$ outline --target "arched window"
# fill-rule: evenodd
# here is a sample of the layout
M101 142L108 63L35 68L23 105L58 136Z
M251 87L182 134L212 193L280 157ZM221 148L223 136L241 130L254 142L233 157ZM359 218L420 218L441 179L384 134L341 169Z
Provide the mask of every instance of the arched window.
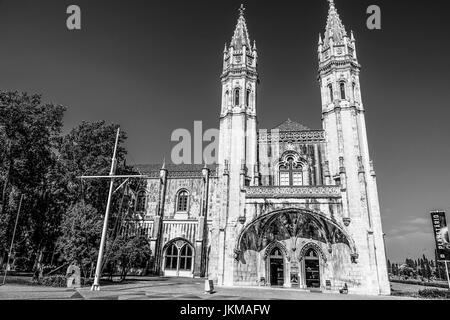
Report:
M141 211L145 211L146 207L146 192L143 190L142 190L138 192L136 204L136 211L143 212Z
M177 204L176 209L177 207L177 212L187 212L188 210L188 201L189 195L187 191L186 190L182 190L178 193L177 200Z
M333 94L333 89L332 84L329 84L328 86L329 92L330 102L333 102L334 99Z
M301 165L297 165L292 157L287 157L286 162L279 166L279 186L299 186L303 185L303 174Z
M352 89L353 99L356 100L356 84L354 83L352 83Z
M345 84L344 82L340 82L340 91L341 99L346 99L345 88Z
M240 90L241 89L237 88L235 90L235 106L239 106L240 102Z
M251 90L249 89L247 89L246 94L246 106L248 107L250 104L250 98Z
M178 249L174 242L166 251L165 264L165 269L169 269L175 270L177 269L178 257Z
M164 253L164 266L165 274L175 275L178 276L184 272L191 272L193 265L194 252L192 247L186 240L182 239L178 239L173 241L167 248Z

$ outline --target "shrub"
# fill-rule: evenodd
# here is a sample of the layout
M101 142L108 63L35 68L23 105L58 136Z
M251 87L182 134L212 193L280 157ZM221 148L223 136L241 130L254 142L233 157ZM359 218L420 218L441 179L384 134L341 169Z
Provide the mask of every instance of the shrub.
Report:
M450 299L450 291L446 290L432 289L424 289L419 291L418 293L420 297L436 299L437 298Z
M61 275L51 275L49 276L44 276L41 281L41 284L45 286L60 287L66 287L67 283L67 279L65 276Z

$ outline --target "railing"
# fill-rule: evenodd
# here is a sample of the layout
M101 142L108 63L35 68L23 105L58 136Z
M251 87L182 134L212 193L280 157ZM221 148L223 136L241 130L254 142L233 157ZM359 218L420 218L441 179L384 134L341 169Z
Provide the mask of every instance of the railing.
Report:
M330 186L324 185L322 186L260 186L246 187L246 197L249 198L337 198L341 197L340 186Z

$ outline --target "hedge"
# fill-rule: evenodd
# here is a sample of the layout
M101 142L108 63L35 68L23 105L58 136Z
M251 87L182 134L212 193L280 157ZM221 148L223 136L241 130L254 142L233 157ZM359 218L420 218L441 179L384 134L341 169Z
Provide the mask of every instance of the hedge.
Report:
M435 299L437 298L450 299L450 291L446 290L432 289L425 289L423 290L419 290L418 294L419 294L420 297L427 298L431 298Z

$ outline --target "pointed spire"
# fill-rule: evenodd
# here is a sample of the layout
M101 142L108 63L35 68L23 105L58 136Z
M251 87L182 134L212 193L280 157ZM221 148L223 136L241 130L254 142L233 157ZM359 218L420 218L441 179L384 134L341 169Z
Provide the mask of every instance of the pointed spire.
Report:
M226 41L225 43L224 48L224 53L228 52L227 45Z
M318 45L322 45L323 43L321 34L319 34L319 38Z
M160 169L165 170L166 162L165 158L164 156L163 161L162 168Z
M253 45L253 50L256 51L257 51L256 42L256 40L254 40Z
M354 42L355 40L354 35L352 30L351 32L351 41Z
M251 48L251 44L247 27L244 15L245 8L241 3L241 7L239 9L239 16L235 30L231 42L230 46L234 47L235 50L242 50L242 46L244 45L248 48Z
M345 28L340 18L334 3L334 0L329 0L329 8L324 40L324 44L328 46L330 38L332 38L334 43L339 43L343 42L344 37L348 35L347 34Z

